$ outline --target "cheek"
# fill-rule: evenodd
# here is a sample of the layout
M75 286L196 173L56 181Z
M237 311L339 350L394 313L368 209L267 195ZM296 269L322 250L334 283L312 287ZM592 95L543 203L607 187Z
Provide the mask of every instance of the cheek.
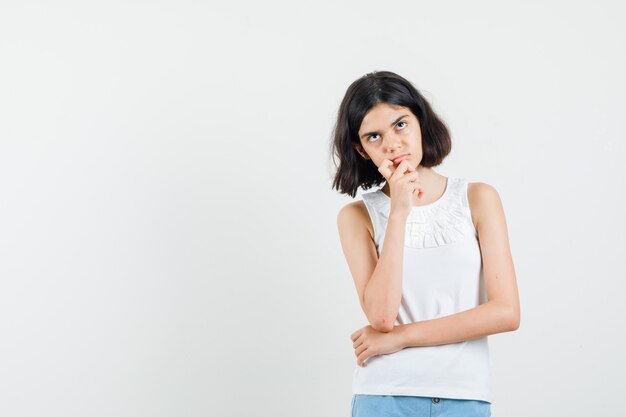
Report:
M419 130L415 129L414 128L411 132L407 132L408 136L409 134L411 138L421 146L422 142L421 132Z

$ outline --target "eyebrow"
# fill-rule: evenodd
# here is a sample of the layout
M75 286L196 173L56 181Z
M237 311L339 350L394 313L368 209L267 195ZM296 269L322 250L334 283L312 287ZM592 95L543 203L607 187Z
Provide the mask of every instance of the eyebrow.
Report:
M393 122L391 123L389 127L393 127L396 124L402 119L409 116L409 115L406 115L406 114L399 117ZM373 132L368 132L361 135L361 138L366 138L364 137L371 135L379 133L376 131L371 131Z

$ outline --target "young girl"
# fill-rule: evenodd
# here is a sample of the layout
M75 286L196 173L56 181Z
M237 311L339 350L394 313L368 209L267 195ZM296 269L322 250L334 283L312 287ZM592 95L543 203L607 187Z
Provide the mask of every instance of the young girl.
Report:
M357 290L360 304L369 324L350 335L357 362L353 376L351 417L450 416L474 417L491 415L490 363L487 335L517 330L521 319L517 286L503 207L497 191L486 183L467 181L464 177L444 176L431 169L441 163L451 150L451 139L447 127L433 111L429 103L409 81L392 72L381 71L367 74L350 85L341 103L333 135L332 151L340 160L332 188L354 198L359 187L366 190L384 181L384 187L362 195L362 199L349 203L338 212L337 222L341 245Z

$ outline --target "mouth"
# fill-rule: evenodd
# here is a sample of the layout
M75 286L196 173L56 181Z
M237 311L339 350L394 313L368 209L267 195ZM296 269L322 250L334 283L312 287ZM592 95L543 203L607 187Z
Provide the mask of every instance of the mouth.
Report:
M402 160L406 159L409 155L410 154L405 154L401 155L392 160L392 161L395 165L399 164Z

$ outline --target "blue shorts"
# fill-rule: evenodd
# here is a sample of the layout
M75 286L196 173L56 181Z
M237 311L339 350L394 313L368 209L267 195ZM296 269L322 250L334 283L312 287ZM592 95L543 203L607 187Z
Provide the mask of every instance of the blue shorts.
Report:
M458 399L414 396L378 395L352 394L351 417L491 417L491 403L480 400Z

